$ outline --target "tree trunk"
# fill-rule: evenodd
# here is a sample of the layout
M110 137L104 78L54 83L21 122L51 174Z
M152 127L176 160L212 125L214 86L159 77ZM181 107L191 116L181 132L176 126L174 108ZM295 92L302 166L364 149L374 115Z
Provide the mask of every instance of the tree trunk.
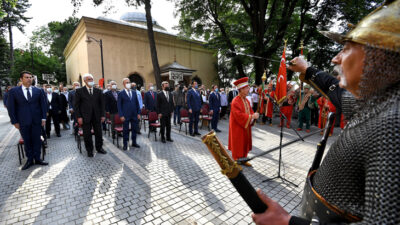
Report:
M8 27L9 34L10 50L10 73L12 74L14 67L14 57L13 40L13 36L11 23L8 19L8 25L7 23Z
M150 0L146 0L144 1L145 5L146 16L147 26L147 30L150 47L151 56L156 84L158 90L161 90L161 73L158 60L157 52L154 35L153 28L152 18L151 13L151 5Z

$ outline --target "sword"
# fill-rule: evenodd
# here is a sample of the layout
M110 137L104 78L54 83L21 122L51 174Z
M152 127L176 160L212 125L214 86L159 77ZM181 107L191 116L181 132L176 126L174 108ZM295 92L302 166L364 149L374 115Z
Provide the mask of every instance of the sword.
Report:
M242 197L254 213L262 213L266 211L268 207L258 196L255 190L244 175L243 175L241 166L234 162L230 156L229 156L221 142L219 140L214 131L213 130L202 137L202 141L206 144L210 152L218 163L221 168L221 172L228 177L231 182L238 192Z
M268 60L269 61L281 63L281 60L268 59L268 58L257 56L249 54L247 54L239 52L232 51L228 51L228 57L234 57L234 54L239 55L255 58ZM285 63L287 66L294 65L296 64L289 61L287 61Z

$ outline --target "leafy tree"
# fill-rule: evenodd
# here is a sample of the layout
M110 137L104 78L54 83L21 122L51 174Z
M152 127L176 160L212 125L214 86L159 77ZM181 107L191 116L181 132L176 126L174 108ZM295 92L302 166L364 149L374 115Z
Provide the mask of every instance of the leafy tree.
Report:
M13 7L11 8L15 7L16 3L16 0L3 0L2 3L1 5L0 3L0 20L7 15L7 13L4 8L3 5L3 4L7 4L11 7Z
M264 69L269 68L273 71L278 71L279 65L271 60L279 60L283 49L283 40L288 38L287 58L299 55L300 51L300 42L304 43L304 52L309 61L321 68L329 68L331 58L339 51L339 46L330 41L317 31L322 30L329 30L333 25L334 21L344 22L351 21L357 22L377 5L377 1L366 0L358 1L312 0L286 0L282 1L274 0L259 1L255 0L242 0L238 1L230 0L175 0L178 13L181 17L179 25L180 34L186 38L196 37L205 40L207 47L218 50L221 55L227 55L233 57L232 62L240 62L236 64L239 74L244 65L251 71L247 74L254 77L256 84L260 83ZM236 51L257 56L252 58L250 65L243 63L243 58L231 53ZM225 63L220 65L231 66Z
M23 32L24 22L28 22L31 18L24 16L27 10L31 5L30 5L28 0L14 0L16 1L10 0L2 0L2 9L6 14L6 16L2 18L0 22L0 26L2 29L7 29L8 31L9 36L10 52L10 69L12 70L14 63L14 57L13 36L12 29L13 27L17 27L21 32Z
M39 49L41 48L34 48L27 51L20 49L15 49L15 68L11 74L11 78L16 82L19 78L19 72L25 70L31 71L33 74L38 76L38 81L43 83L42 78L42 74L49 74L55 72L56 74L56 78L58 82L65 81L65 67L56 56L48 56ZM33 58L33 69L32 66L32 56Z

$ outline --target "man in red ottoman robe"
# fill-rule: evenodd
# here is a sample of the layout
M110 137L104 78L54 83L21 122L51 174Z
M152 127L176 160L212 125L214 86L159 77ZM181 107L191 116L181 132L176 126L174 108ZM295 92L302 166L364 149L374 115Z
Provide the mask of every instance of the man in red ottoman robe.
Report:
M232 151L232 156L234 160L236 160L243 157L247 157L248 152L252 149L252 140L251 127L256 119L259 117L259 113L254 113L251 106L249 101L246 98L249 92L248 78L244 77L234 82L234 85L239 89L239 95L234 98L231 104L231 111L229 125L229 140L228 149ZM251 166L251 163L246 162L242 164L246 166Z

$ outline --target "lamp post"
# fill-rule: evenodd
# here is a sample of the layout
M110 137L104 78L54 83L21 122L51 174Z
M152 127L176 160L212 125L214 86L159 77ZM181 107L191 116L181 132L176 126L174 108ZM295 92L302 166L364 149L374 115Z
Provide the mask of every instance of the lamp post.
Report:
M104 71L103 54L103 50L102 39L98 40L90 36L87 36L87 38L86 42L90 44L92 41L92 40L96 42L98 45L99 43L101 55L101 61L102 75L103 81L102 88L104 88L104 82L105 84L104 75Z

